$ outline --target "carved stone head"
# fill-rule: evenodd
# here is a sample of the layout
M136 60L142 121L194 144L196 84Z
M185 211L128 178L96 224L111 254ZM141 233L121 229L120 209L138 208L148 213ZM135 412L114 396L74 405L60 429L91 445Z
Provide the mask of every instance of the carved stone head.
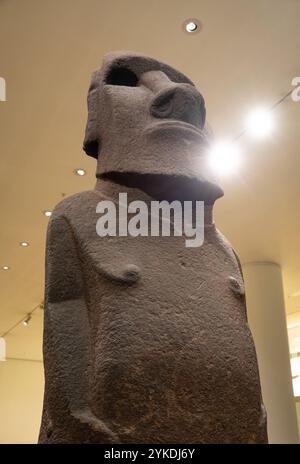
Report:
M203 198L213 201L224 193L217 184L207 162L207 150L209 141L208 132L205 124L206 118L205 102L202 96L191 81L181 73L169 66L154 59L130 52L114 52L105 55L102 67L93 74L88 96L88 119L84 144L84 149L87 154L98 159L97 177L114 174L151 175L163 175L197 182L198 190L203 192Z

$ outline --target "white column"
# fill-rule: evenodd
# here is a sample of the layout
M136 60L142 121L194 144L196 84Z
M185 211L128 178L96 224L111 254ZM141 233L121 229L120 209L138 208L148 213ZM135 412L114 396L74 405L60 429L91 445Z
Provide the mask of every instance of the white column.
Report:
M247 307L249 324L253 335L258 359L263 399L267 411L269 443L297 443L299 439L298 432L295 401L293 395L286 322L282 281L281 268L276 263L262 262L254 262L243 265L243 270L245 281Z

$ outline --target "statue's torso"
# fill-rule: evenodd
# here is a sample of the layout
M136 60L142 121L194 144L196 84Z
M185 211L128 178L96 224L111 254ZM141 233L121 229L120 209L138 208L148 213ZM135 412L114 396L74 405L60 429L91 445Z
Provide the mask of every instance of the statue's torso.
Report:
M99 198L95 198L84 211L87 220L68 218L78 240L90 321L93 328L92 341L92 396L93 412L110 426L124 442L259 442L265 439L264 413L261 409L261 399L257 364L253 341L246 320L243 281L237 260L231 248L214 226L210 225L205 228L204 244L198 248L185 248L185 237L97 237L95 230L95 208Z

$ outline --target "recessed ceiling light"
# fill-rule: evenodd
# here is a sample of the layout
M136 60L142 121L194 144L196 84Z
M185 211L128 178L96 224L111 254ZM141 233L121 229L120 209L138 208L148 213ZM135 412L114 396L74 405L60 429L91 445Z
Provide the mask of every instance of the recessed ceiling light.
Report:
M31 319L31 315L29 313L26 318L26 319L23 320L23 324L24 326L28 326L29 323Z
M221 176L230 174L236 171L240 163L240 150L237 144L231 142L223 141L214 144L210 149L208 161L212 170L217 174Z
M28 247L29 245L29 243L25 241L23 241L18 244L22 247Z
M6 361L6 342L4 338L2 337L0 337L0 361Z
M87 173L86 172L84 169L80 168L76 169L75 168L74 173L79 176L83 176Z
M186 31L190 33L193 32L195 32L197 29L197 24L194 22L189 22L186 26Z
M273 115L270 110L263 108L256 108L250 112L246 120L246 128L251 135L257 138L261 138L266 136L270 134L273 130L274 126L274 122Z
M50 217L52 215L52 211L48 210L44 210L46 211L43 211L43 214L48 217Z
M2 265L2 270L6 271L10 269L10 267L6 265L4 265L3 267Z
M200 29L200 22L196 19L187 19L183 24L184 31L190 34L198 32Z

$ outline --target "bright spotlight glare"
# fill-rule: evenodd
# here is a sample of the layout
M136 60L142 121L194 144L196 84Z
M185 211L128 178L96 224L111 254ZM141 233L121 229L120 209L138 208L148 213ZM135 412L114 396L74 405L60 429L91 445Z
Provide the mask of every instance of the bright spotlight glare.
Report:
M240 150L237 144L235 143L225 141L223 142L219 142L212 146L209 155L209 162L210 166L215 173L221 176L226 175L233 173L237 170L240 163Z
M257 138L261 138L266 136L270 134L274 127L274 120L271 111L263 108L257 108L252 110L248 116L246 120L246 128L251 135Z

